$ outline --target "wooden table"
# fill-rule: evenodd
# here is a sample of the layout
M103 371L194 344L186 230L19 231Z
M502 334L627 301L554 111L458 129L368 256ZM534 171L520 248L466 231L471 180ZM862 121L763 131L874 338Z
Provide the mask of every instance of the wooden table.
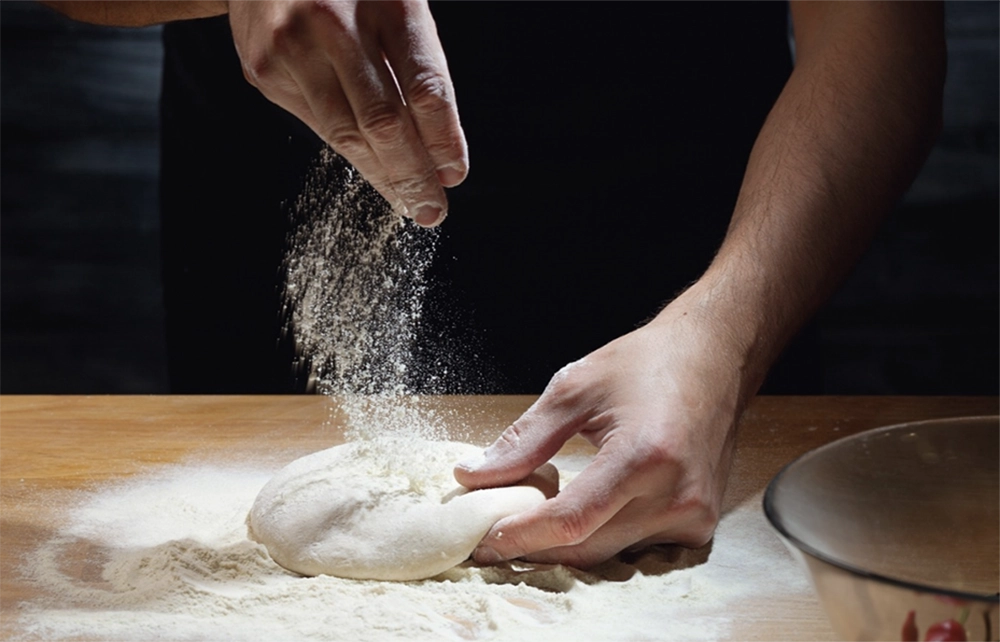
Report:
M24 555L59 528L59 495L102 481L126 477L152 464L186 461L226 462L242 458L281 461L342 442L342 419L333 400L319 396L88 397L70 396L0 396L0 635L8 637L15 632L7 625L19 602L33 599L33 587L19 581L15 570ZM800 454L836 439L882 425L942 417L998 414L998 397L766 397L755 400L742 420L733 472L727 494L726 507L737 506L758 495L781 467ZM466 428L471 416L473 433L483 445L528 407L533 397L442 397L429 402L456 411L453 429ZM753 618L760 630L742 629L742 638L777 639L777 630L787 639L832 639L830 628L813 594L804 594L788 604L774 605L773 617L785 620L783 627L768 633L766 613ZM563 452L587 451L590 446L574 438Z

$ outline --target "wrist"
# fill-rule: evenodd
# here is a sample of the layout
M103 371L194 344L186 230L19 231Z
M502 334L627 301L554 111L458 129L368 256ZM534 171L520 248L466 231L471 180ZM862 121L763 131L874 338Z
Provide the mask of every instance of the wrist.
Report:
M735 389L738 399L737 404L740 408L755 395L785 342L780 320L759 301L747 296L739 284L712 274L706 274L677 297L650 322L650 326L680 328L696 352L713 363L713 381Z

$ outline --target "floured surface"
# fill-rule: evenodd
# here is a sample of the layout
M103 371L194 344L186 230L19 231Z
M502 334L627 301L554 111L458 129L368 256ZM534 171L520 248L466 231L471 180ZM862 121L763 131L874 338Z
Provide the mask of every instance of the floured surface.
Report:
M757 496L724 517L710 550L659 549L625 561L611 561L587 574L562 567L518 565L482 569L466 563L430 580L399 583L326 577L303 578L285 571L269 558L263 546L247 540L244 519L255 498L275 470L192 466L167 468L79 496L56 537L42 545L27 558L21 569L47 598L19 605L17 621L4 626L24 633L13 639L194 640L402 640L425 639L461 640L586 639L617 640L665 639L682 640L748 639L755 616L784 603L769 616L778 619L810 592L804 575L765 524ZM587 460L557 460L566 482Z

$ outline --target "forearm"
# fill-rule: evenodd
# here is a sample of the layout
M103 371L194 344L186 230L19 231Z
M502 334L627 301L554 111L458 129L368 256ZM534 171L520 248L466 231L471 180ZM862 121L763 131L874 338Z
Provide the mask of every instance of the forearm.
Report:
M776 356L799 327L829 296L866 247L877 226L915 176L939 128L944 65L944 44L938 4L852 3L793 5L798 53L796 68L768 117L753 148L727 236L706 274L685 295L688 304L722 329L744 371L744 394L753 395Z
M45 5L75 20L83 22L112 26L139 27L174 21L208 17L225 14L227 10L228 0L39 0Z

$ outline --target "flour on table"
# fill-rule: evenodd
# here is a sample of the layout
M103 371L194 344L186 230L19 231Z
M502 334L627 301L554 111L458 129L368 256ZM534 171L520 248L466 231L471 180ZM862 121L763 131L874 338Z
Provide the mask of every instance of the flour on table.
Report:
M535 507L546 499L541 489L528 485L469 491L455 482L452 471L455 462L480 453L482 448L462 443L411 439L351 442L300 458L284 468L262 489L248 516L249 537L265 545L272 558L284 568L310 577L323 574L355 579L414 580L433 577L465 561L493 524L503 518Z
M59 522L53 526L53 536L25 558L21 572L42 596L19 604L16 617L4 618L3 637L10 640L97 639L115 641L154 640L281 640L373 642L400 640L605 640L714 640L744 637L744 623L730 619L733 608L750 600L765 604L808 590L806 578L765 523L757 496L723 517L711 549L696 550L661 546L641 555L612 560L586 573L565 567L514 563L485 568L466 562L427 580L400 582L346 579L328 576L302 577L277 566L262 545L247 539L245 518L260 490L275 473L273 466L222 467L202 464L165 467L67 498L52 496ZM581 457L553 459L565 484L588 461Z

